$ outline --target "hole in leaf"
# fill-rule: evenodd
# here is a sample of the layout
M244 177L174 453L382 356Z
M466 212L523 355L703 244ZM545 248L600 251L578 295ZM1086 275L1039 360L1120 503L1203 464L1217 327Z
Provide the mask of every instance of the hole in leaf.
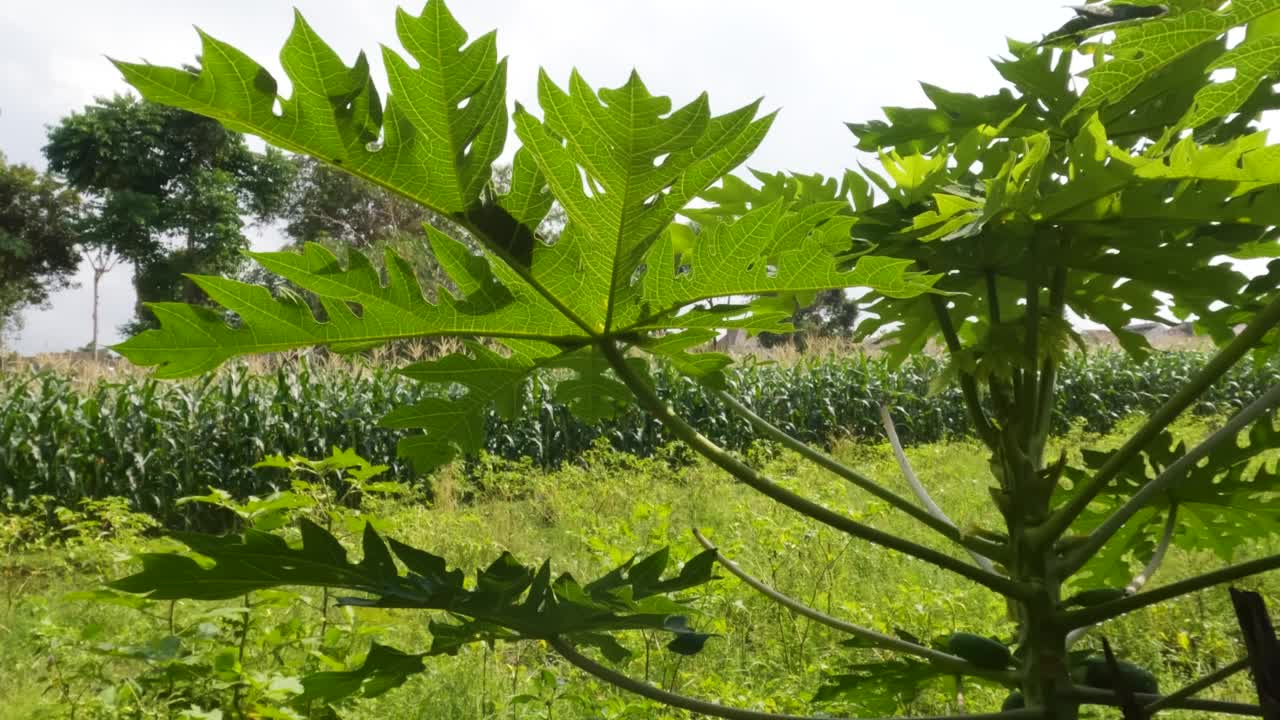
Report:
M629 282L631 286L637 285L647 271L647 264L641 263L633 272Z
M670 153L664 153L655 157L652 164L656 167L660 167L665 160L669 157Z
M465 109L469 104L471 100L470 96L464 98L454 107L460 111Z
M597 193L597 186L593 179L584 168L579 167L578 170L583 191L586 196L593 199Z
M1211 71L1209 78L1210 82L1220 84L1232 81L1236 76L1236 67L1224 67Z
M376 141L372 141L366 144L365 148L368 152L372 153L376 153L380 151L385 146L381 140Z
M1247 30L1245 26L1231 28L1226 35L1226 45L1227 49L1231 49L1237 46L1245 40Z
M765 270L766 276L770 278L774 278L778 275L778 270L777 266L772 264L767 264Z
M283 117L284 111L282 102L280 98L276 97L272 105L272 114L278 118Z

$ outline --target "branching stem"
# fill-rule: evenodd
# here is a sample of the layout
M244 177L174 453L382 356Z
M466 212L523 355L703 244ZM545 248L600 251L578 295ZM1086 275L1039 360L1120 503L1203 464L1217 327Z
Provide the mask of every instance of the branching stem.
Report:
M1068 628L1077 628L1107 620L1174 598L1228 582L1274 570L1280 569L1280 554L1278 554L1230 566L1124 598L1065 613L1062 618L1064 626Z
M883 403L880 407L882 423L896 460L903 475L915 495L930 516L954 529L956 525L934 501L915 473L903 448L891 415L887 407ZM996 572L994 565L989 558L969 548L969 553L978 566L989 572Z
M1036 412L1032 435L1033 442L1029 452L1033 458L1042 458L1051 426L1052 416L1055 404L1055 394L1057 379L1058 362L1057 352L1048 352L1039 374L1039 380L1036 395ZM1048 316L1056 320L1062 320L1065 314L1068 271L1065 265L1058 265L1055 269L1050 283ZM1064 249L1069 245L1069 241L1064 239L1062 245Z
M1158 477L1143 486L1119 508L1090 533L1086 541L1063 560L1063 574L1073 573L1098 552L1106 542L1135 514L1150 504L1157 498L1171 489L1197 463L1225 442L1234 442L1239 433L1280 404L1280 385L1276 385L1234 416L1221 428L1166 468Z
M670 409L645 379L635 373L627 363L623 352L616 344L606 341L599 345L617 376L635 395L639 405L688 446L749 487L793 510L850 535L924 561L967 578L1006 597L1029 598L1032 592L1030 588L1007 577L988 572L941 552L865 525L788 490L762 475L704 436Z
M1022 387L1020 395L1021 433L1021 444L1031 461L1034 469L1038 470L1041 458L1033 453L1037 421L1039 415L1038 404L1041 400L1039 395L1038 370L1040 359L1040 325L1041 319L1040 302L1041 278L1039 265L1033 262L1033 266L1028 276L1026 288L1025 329L1025 366L1022 370Z
M1125 442L1071 500L1061 506L1037 531L1039 545L1056 540L1131 460L1201 396L1205 391L1253 348L1280 320L1280 297L1261 310L1232 341L1224 347L1178 392L1153 413L1144 425Z
M751 575L725 556L713 543L695 529L693 533L698 541L705 548L716 552L716 560L723 567L746 584L772 600L800 615L832 628L867 641L879 647L923 658L946 670L960 674L982 677L1005 683L1014 683L1018 680L1013 673L985 670L978 668L962 658L838 619L806 605L784 594Z
M587 673L603 681L632 693L666 705L729 720L809 720L809 717L749 710L729 707L715 703L673 693L629 677L596 662L578 652L565 638L554 637L548 643L570 663ZM1044 710L1025 709L999 713L976 714L965 716L973 720L1016 720L1020 718L1044 718ZM921 717L913 720L944 720L944 717ZM838 717L831 720L843 720Z
M799 440L767 421L727 392L718 391L717 396L732 410L744 418L761 433L819 466L848 481L852 484L911 516L948 539L967 548L972 552L979 551L1000 556L1002 549L998 545L975 538L963 538L961 532L950 522L936 517L876 482L828 455Z
M1178 703L1246 669L1250 666L1250 659L1246 657L1217 670L1160 699L1150 703L1143 708L1144 712L1149 715L1163 709L1173 707Z

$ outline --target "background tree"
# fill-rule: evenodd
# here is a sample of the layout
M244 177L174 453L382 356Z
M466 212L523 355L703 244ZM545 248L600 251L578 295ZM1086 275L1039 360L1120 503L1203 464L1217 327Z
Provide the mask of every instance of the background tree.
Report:
M429 224L458 239L466 235L448 219L397 194L353 175L336 169L308 156L298 156L293 159L297 174L282 212L285 235L298 247L309 242L321 244L334 251L356 249L365 253L379 267L384 251L390 249L413 266L423 287L430 289L447 280L425 240L424 223ZM557 238L565 223L564 212L558 205L553 207L539 229L541 234L550 239ZM498 193L508 192L511 183L511 165L494 167L492 185ZM279 281L275 275L250 271L252 280L266 284Z
M790 320L796 331L788 334L764 332L759 334L759 342L765 347L773 347L792 342L800 351L805 349L810 338L818 337L837 338L852 338L859 313L858 302L848 296L843 289L819 291L810 304L797 307Z
M242 136L196 114L123 95L100 100L69 116L52 128L44 151L52 170L64 176L70 185L90 197L92 211L83 224L86 242L111 249L134 264L139 306L134 328L149 327L153 319L140 303L167 300L202 301L202 293L183 278L183 273L234 272L241 264L240 252L249 245L244 233L245 217L261 222L272 220L281 210L294 173L294 165L278 150L257 153L249 149Z
M297 174L281 213L285 222L284 233L298 248L306 243L318 243L334 251L356 249L366 253L377 264L386 249L390 249L410 262L424 287L431 288L441 280L439 267L425 242L424 222L442 227L445 221L421 206L362 179L329 167L311 157L299 156L293 159Z
M20 313L25 307L46 303L51 292L69 286L71 277L79 263L75 226L80 210L80 201L76 194L51 177L24 165L9 165L0 153L0 341L20 325Z
M92 285L92 332L89 349L97 361L99 353L99 327L100 285L103 277L117 266L121 258L109 247L100 245L84 249L84 257L88 262L93 272Z

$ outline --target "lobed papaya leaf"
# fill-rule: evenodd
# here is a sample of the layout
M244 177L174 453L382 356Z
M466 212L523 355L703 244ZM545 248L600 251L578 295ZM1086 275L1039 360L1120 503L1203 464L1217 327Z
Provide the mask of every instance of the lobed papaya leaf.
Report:
M1242 0L1217 7L1197 7L1181 9L1150 19L1114 28L1114 39L1101 45L1098 50L1103 59L1088 72L1088 84L1072 111L1073 115L1085 115L1127 96L1153 75L1207 44L1214 43L1235 27L1246 27L1280 9L1280 3L1275 0ZM1268 66L1268 44L1255 40L1242 50L1226 55L1224 67L1244 66L1237 71L1236 79L1222 87L1206 83L1197 94L1194 108L1180 125L1186 128L1188 121L1199 122L1236 110L1264 77ZM1090 32L1112 28L1105 25Z
M195 554L153 553L141 555L142 571L108 584L112 590L144 596L151 600L220 600L281 586L326 587L360 594L338 598L341 604L369 607L441 610L462 622L432 623L433 644L429 654L451 653L467 643L497 639L543 639L581 635L613 657L619 649L599 636L613 631L643 629L690 632L686 626L668 626L670 617L687 615L688 608L667 596L711 582L714 553L705 552L691 559L675 574L668 574L669 552L664 549L636 563L634 558L585 586L566 573L553 577L549 560L536 568L520 564L510 553L504 553L477 574L469 587L461 570L449 570L443 558L393 540L384 540L371 525L364 525L361 561L350 562L346 549L325 529L305 519L300 522L301 544L294 547L282 536L251 529L237 535L221 537L188 533L174 534ZM361 686L367 695L371 676L389 673L398 678L395 668L418 667L414 658L386 650L370 656L374 663L353 672L324 675L308 693L327 698L329 693Z
M901 707L914 701L919 694L931 685L951 677L949 673L928 663L910 659L902 659L884 662L856 664L847 668L848 672L826 676L823 684L817 690L812 700L816 703L845 702L852 703L865 712L888 716L894 714Z
M424 654L409 654L374 642L360 666L350 670L318 672L302 677L303 692L294 699L294 703L300 705L315 702L331 704L354 696L369 698L377 697L404 684L411 676L424 671Z
M1156 545L1165 513L1173 503L1178 507L1178 525L1174 541L1182 548L1211 551L1227 562L1251 540L1280 533L1280 509L1274 499L1280 494L1280 474L1270 456L1280 445L1280 429L1270 417L1253 424L1236 442L1223 444L1194 466L1158 501L1138 514L1082 569L1080 577L1091 586L1124 586L1131 575L1131 555L1143 560ZM1166 431L1124 467L1118 477L1073 526L1075 532L1088 532L1137 491L1188 452L1188 444ZM1064 475L1078 486L1112 456L1113 452L1085 451L1083 467L1068 467Z
M620 87L595 89L574 71L563 88L542 72L537 81L541 117L517 104L512 123L522 145L514 154L510 188L500 194L489 180L507 133L506 68L491 32L471 41L441 0L428 0L420 16L398 11L396 29L405 53L384 49L390 93L382 100L363 54L347 66L298 13L280 60L293 94L282 98L271 72L236 49L203 33L202 67L192 70L122 62L115 64L147 99L201 113L288 150L313 156L432 209L450 233L427 227L431 248L449 282L427 298L406 261L389 253L382 272L364 255L352 252L345 264L323 247L249 255L260 265L316 299L313 305L236 281L211 277L192 278L217 308L169 303L151 306L161 325L116 347L132 362L157 367L157 377L179 377L208 371L237 356L321 346L340 352L360 352L395 340L443 336L474 340L465 353L406 370L423 383L445 386L433 396L384 418L389 427L426 430L400 443L400 453L427 470L479 449L487 412L512 413L512 397L535 370L563 367L573 375L556 381L555 395L586 420L613 417L631 398L592 346L617 342L665 358L690 375L713 384L727 360L682 343L720 329L778 330L789 314L780 305L814 291L866 285L895 298L930 292L938 276L921 272L909 260L845 253L853 221L838 202L812 202L796 209L777 204L697 230L677 218L695 216L694 200L741 165L762 141L774 118L756 103L715 115L705 94L680 108L650 91L635 72ZM555 203L564 209L568 222L554 242L538 236L538 227ZM866 182L851 174L838 192L870 206ZM777 298L776 304L751 300L761 293ZM666 333L695 330L672 343Z

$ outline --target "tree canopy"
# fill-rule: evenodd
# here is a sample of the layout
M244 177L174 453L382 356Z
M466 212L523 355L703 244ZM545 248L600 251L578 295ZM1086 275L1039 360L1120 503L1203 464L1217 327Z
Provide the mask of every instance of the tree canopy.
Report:
M79 264L77 222L80 216L80 201L77 195L53 178L25 165L10 165L0 153L0 335L18 324L20 311L26 306L45 304L51 292L68 286Z
M280 213L294 172L292 165L280 151L252 152L240 134L227 130L217 122L180 109L155 104L127 95L99 100L66 117L51 129L44 151L52 169L89 198L89 211L82 226L85 241L110 248L136 266L134 282L141 303L165 300L201 301L200 293L182 277L185 272L232 272L241 264L241 252L249 247L244 231L245 217L265 222ZM140 306L139 320L144 328L149 321Z

